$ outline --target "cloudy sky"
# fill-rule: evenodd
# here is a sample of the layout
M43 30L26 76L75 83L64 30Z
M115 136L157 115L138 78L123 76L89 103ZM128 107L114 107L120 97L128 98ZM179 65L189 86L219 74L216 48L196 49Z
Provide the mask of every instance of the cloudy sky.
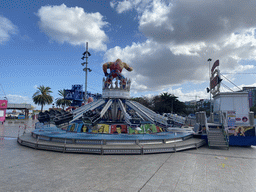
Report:
M155 0L91 1L44 0L40 1L8 1L0 0L0 48L1 52L0 59L0 95L5 91L10 103L32 103L32 96L40 85L48 86L52 88L54 98L58 98L58 89L70 89L73 84L84 84L85 80L81 57L85 49L85 43L88 42L91 55L89 59L89 66L92 70L88 77L88 91L95 93L102 93L102 79L104 75L102 71L102 64L108 61L113 61L119 58L134 68L134 72L124 72L125 76L132 79L131 95L134 97L155 95L166 92L176 95L182 101L210 98L205 89L209 86L209 65L208 58L212 59L211 66L215 60L220 59L220 71L225 77L222 82L221 91L231 91L227 87L234 91L243 86L255 86L256 32L256 1L226 0L219 1L213 0L202 1L198 0Z

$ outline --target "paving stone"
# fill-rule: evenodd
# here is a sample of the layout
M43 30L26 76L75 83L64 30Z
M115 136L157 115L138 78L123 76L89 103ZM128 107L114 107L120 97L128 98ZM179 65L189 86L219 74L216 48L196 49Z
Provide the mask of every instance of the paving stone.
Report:
M51 191L58 191L63 192L69 191L80 192L89 191L93 192L106 191L123 191L127 192L146 191L205 191L214 192L227 191L227 186L229 191L238 191L245 192L256 191L256 147L245 148L239 147L232 147L228 150L209 149L205 146L196 150L190 150L167 154L133 155L104 155L71 154L37 150L32 149L18 145L16 139L4 140L0 140L0 191L24 191L29 192L40 191L44 192ZM3 136L7 134L17 138L18 130L17 126L6 126L4 132L0 132ZM221 157L219 160L216 156Z

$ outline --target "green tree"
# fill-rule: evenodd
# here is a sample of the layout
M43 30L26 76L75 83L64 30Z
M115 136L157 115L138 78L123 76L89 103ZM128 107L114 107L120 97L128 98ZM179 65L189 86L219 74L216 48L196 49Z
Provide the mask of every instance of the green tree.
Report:
M254 106L250 108L250 111L253 111L255 115L256 113L256 106Z
M164 113L170 113L172 112L180 114L186 114L186 107L184 103L178 100L178 97L175 96L169 93L163 93L159 96L155 96L153 99L154 111L155 111L161 114Z
M170 113L172 112L180 114L187 114L186 107L186 105L182 102L177 99L179 98L169 93L162 93L161 95L157 95L152 98L144 97L138 97L130 99L138 102L159 114L166 113Z
M161 114L164 113L168 113L172 112L173 103L171 98L171 94L167 93L163 93L159 96L155 96L153 100L154 111L156 111L156 112Z
M53 101L53 97L49 94L53 92L49 89L51 89L50 87L40 86L36 89L39 89L33 94L32 98L34 103L38 105L41 105L41 113L43 110L43 106L47 104L51 104Z
M64 94L64 89L62 90L58 90L58 95L62 97L61 98L57 98L56 101L56 106L61 106L63 109L63 111L65 106L70 106L71 105L71 101L69 100L64 99L65 95Z

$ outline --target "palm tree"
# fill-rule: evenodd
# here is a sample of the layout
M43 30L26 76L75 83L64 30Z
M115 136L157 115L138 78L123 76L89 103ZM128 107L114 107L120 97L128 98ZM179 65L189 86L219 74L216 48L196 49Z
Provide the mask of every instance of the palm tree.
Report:
M40 105L41 105L41 113L43 110L43 106L47 104L51 104L53 101L53 97L49 94L53 92L49 89L51 89L50 87L40 86L39 86L37 91L36 92L32 97L34 103Z
M172 112L179 113L185 113L185 111L186 107L184 103L178 100L178 97L177 97L172 94L165 92L166 93L162 93L160 96L156 96L153 98L154 104L154 111L158 112L159 113L168 113Z
M64 89L62 90L58 90L58 95L62 97L61 98L57 98L56 101L56 106L62 106L63 109L63 111L65 106L70 106L71 105L71 101L70 100L66 100L65 97Z

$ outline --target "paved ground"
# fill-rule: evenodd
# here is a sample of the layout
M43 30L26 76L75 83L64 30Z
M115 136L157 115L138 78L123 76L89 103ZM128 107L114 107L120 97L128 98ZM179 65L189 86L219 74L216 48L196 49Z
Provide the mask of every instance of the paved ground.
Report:
M18 133L18 127L25 123L6 123L0 126L0 191L44 191L106 191L110 192L123 191L143 191L147 192L154 191L221 191L243 192L256 191L256 147L245 148L239 147L232 147L228 150L207 149L207 146L194 150L173 153L146 155L118 155L108 156L76 154L68 154L30 149L19 145L16 140ZM28 121L28 132L32 130L34 122Z

